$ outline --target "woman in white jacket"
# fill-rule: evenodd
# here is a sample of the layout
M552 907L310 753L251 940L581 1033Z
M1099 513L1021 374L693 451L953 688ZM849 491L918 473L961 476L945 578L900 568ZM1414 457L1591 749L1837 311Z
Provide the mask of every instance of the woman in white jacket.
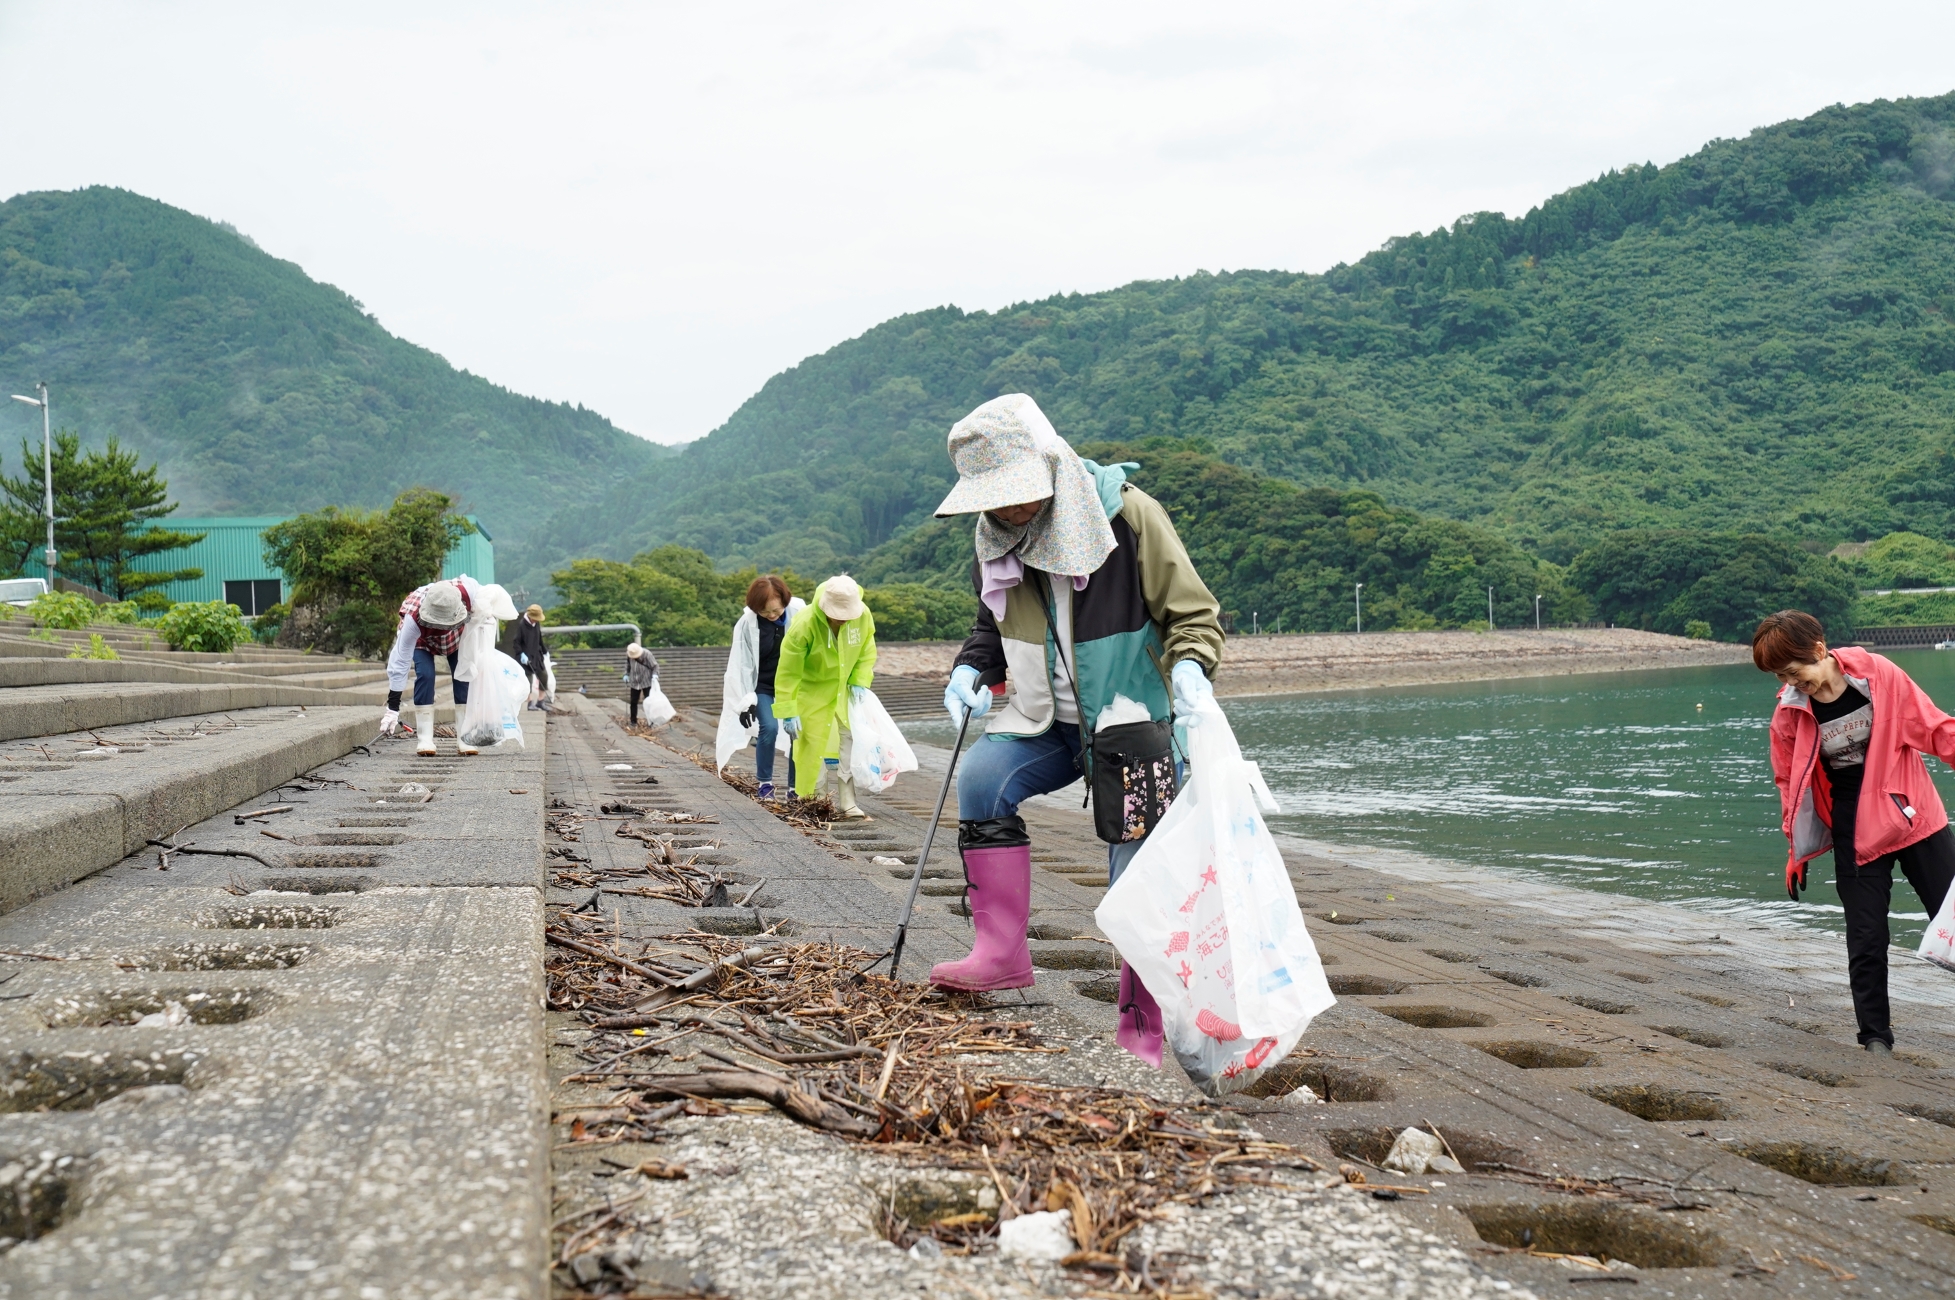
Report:
M735 753L757 737L756 772L759 799L771 799L774 794L773 770L779 734L773 713L774 679L781 641L792 618L806 603L792 595L782 578L769 574L756 578L746 591L746 607L734 626L732 644L723 684L723 703L716 736L716 764L723 769ZM792 783L792 754L788 780Z

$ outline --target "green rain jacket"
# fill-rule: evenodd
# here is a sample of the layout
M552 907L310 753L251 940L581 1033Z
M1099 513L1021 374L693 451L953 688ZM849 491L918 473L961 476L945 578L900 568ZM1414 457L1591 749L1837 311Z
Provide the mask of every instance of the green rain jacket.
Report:
M873 613L867 611L832 631L828 618L818 607L825 582L806 606L791 622L781 644L775 680L774 715L799 718L800 734L793 745L796 795L805 798L813 795L820 780L822 759L840 756L840 729L846 723L849 688L871 686L876 653Z

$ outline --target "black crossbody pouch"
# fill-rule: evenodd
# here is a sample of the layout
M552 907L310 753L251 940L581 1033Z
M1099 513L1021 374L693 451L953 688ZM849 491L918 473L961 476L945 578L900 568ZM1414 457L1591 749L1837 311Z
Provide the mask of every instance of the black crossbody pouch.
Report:
M1177 791L1171 722L1149 721L1107 726L1091 736L1092 760L1090 787L1096 833L1105 843L1116 844L1139 840L1149 834L1167 810Z

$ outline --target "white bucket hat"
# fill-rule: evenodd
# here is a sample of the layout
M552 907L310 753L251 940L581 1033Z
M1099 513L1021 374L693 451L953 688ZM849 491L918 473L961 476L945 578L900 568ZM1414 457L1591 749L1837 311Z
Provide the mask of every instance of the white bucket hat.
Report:
M825 615L843 621L849 621L859 617L866 611L860 587L854 579L845 574L832 577L823 584L817 596L817 604Z
M425 587L422 592L417 623L422 627L444 629L462 625L467 619L467 611L457 584L450 581L441 581Z
M1020 393L1001 396L981 405L953 426L948 436L948 450L960 478L934 513L941 517L998 509L1048 498L1054 495L1053 471L1045 449L1061 439L1031 396Z

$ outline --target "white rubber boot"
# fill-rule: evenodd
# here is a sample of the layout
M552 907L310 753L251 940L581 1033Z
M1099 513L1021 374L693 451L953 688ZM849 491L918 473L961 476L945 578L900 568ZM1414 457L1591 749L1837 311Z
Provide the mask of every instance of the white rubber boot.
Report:
M434 731L434 708L417 706L414 710L414 724L417 744L416 749L417 755L433 755L437 752Z

